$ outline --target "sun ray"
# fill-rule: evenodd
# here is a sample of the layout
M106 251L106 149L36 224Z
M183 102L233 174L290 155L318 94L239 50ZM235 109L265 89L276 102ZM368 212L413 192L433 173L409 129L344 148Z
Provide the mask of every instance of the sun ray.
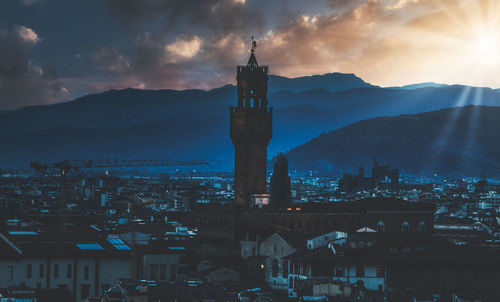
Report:
M432 158L429 158L429 167L436 167L445 155L446 146L448 145L452 137L453 132L456 126L458 120L463 112L464 104L466 104L468 98L471 93L472 88L469 86L464 86L457 101L453 107L457 107L457 110L452 111L452 113L449 117L448 120L443 123L443 127L432 144Z

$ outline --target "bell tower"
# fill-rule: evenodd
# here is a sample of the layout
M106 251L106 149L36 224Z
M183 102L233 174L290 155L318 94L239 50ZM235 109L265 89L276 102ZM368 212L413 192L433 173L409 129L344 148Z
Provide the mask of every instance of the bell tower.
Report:
M234 181L235 203L239 206L249 206L252 198L266 193L267 146L272 136L272 108L268 106L267 94L268 66L259 66L254 52L257 45L252 36L252 45L250 57L246 65L237 66L237 106L230 106L230 136L235 148L235 174Z

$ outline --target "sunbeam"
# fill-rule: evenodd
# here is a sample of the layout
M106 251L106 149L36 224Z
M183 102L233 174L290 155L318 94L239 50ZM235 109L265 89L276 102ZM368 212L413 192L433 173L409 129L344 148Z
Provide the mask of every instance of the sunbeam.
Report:
M443 127L439 133L435 136L436 138L432 146L431 154L431 158L429 158L429 167L435 167L440 160L445 156L444 151L449 143L452 137L453 132L456 126L457 122L461 115L463 111L463 107L466 103L471 93L472 88L469 86L464 86L464 87L457 101L453 107L459 107L460 109L453 112L450 116L448 120L443 123Z

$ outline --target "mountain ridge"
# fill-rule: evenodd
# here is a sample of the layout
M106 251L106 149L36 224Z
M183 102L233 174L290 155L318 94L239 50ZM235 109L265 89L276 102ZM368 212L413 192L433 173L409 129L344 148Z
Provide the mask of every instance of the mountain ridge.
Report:
M314 138L305 144L298 146L287 153L291 166L295 169L311 169L339 176L345 173L354 173L360 165L368 169L373 158L409 174L430 176L435 173L450 176L465 176L486 174L497 175L500 167L500 134L494 130L500 128L500 107L470 105L463 107L449 108L416 114L405 114L389 117L379 117L356 122L349 125Z
M162 158L175 158L189 155L190 159L203 158L209 160L216 158L230 163L233 159L233 147L228 135L229 113L228 107L236 102L236 87L230 84L207 91L201 90L146 90L134 89L112 90L79 98L71 102L44 106L28 107L0 114L0 139L7 147L0 150L0 166L27 165L31 160L56 161L66 159L79 159L83 156L90 158L105 157L116 157L116 145L132 154L146 158L158 157L157 150L164 150ZM478 103L477 95L481 95L480 103L485 105L500 106L500 90L462 86L430 87L408 90L372 86L332 92L322 87L300 92L277 91L267 94L273 110L273 137L268 149L269 156L292 149L319 135L348 125L354 122L380 116L393 116L405 113L409 114ZM91 152L83 154L78 150L100 150L95 155ZM179 152L175 151L169 146L178 146ZM150 141L144 141L144 137L149 137ZM205 154L212 155L208 159Z

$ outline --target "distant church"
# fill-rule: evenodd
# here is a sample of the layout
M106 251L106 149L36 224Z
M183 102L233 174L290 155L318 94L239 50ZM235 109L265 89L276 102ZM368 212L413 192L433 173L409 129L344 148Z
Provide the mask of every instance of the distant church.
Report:
M362 191L368 191L376 189L386 189L395 190L399 189L399 169L391 169L389 165L380 165L375 158L373 161L372 173L372 177L365 177L364 169L361 166L357 175L345 173L339 183L340 190L347 193L354 193Z

